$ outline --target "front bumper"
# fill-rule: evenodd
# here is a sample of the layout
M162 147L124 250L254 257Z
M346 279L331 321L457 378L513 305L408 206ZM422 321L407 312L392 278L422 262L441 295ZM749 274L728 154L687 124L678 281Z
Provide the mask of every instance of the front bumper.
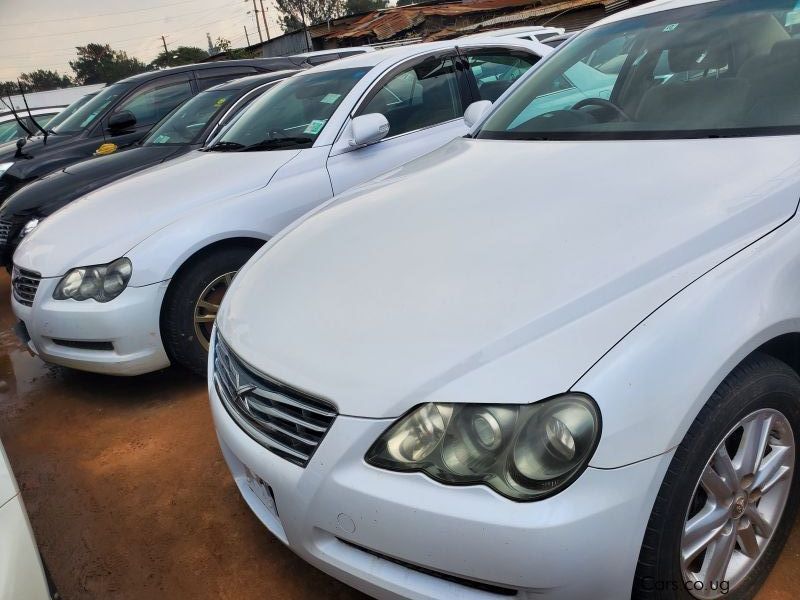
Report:
M483 487L447 487L419 474L404 474L378 470L362 460L369 446L394 421L338 416L305 470L269 452L244 433L228 415L211 384L209 392L213 417L224 457L246 502L269 530L305 560L333 576L377 598L497 598L497 592L485 588L501 588L518 598L629 598L645 526L672 453L614 470L588 469L574 484L556 496L534 503L514 503ZM260 497L251 482L260 478L273 494L277 516Z
M11 295L12 311L24 325L31 339L27 343L30 350L48 362L80 370L113 375L137 375L167 367L170 363L161 339L159 322L161 306L169 281L142 287L129 287L118 297L108 303L99 303L93 300L79 302L71 300L53 300L52 294L60 278L43 278L40 283L32 306L26 306Z

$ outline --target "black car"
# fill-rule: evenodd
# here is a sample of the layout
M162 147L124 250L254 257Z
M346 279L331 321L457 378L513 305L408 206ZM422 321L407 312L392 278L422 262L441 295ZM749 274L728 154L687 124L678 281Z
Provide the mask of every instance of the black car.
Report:
M9 197L0 210L0 264L10 269L13 253L22 238L36 227L42 219L81 196L119 179L160 163L176 158L200 147L240 113L243 108L275 83L294 74L296 69L244 77L209 88L186 101L156 125L142 141L128 149L108 155L87 159L50 174L26 186Z
M180 103L201 91L225 81L254 74L306 67L305 59L290 57L227 61L190 65L139 74L108 86L44 135L34 136L0 146L0 166L11 164L0 177L0 204L14 192L34 180L54 171L99 153L105 153L129 146L141 140L153 126Z

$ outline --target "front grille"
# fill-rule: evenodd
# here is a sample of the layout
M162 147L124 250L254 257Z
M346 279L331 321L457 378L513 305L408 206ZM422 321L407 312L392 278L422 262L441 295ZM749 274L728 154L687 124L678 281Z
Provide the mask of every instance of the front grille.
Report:
M12 272L12 284L13 296L17 301L26 306L32 306L37 290L41 280L41 275L35 272L19 268L15 265Z
M5 246L8 240L12 225L9 221L0 220L0 246Z
M302 467L306 466L337 416L336 408L326 402L277 382L257 372L237 358L218 335L215 346L213 378L216 390L229 414L246 433L265 448L289 461Z

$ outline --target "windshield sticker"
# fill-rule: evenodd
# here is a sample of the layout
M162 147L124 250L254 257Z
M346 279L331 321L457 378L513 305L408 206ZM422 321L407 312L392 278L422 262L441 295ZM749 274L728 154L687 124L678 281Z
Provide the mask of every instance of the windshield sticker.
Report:
M671 32L677 30L679 26L678 22L674 24L671 24L666 26L663 30L663 32Z
M305 129L303 133L314 135L318 134L323 128L327 120L328 119L322 120L312 120Z
M215 109L216 108L219 108L224 105L227 99L223 97L223 98L218 99L214 104Z
M800 10L796 9L787 13L785 25L787 27L789 27L800 24Z
M320 101L320 102L328 104L333 104L338 101L338 100L341 96L341 94L331 93L329 93L323 97Z
M153 143L157 144L161 144L166 143L170 140L170 136L165 134L160 134L154 138Z

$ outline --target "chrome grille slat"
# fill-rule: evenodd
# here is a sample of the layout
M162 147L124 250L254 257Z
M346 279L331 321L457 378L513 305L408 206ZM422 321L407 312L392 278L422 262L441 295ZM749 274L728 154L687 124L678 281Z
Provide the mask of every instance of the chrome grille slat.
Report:
M248 435L267 449L289 461L302 467L306 466L337 416L335 408L327 402L285 385L257 372L235 356L218 335L215 341L214 371L213 378L215 388L223 405L234 420Z
M7 243L11 228L12 224L8 221L0 220L0 245L4 245Z
M32 306L39 285L42 277L37 273L20 268L14 265L12 272L12 294L17 301L26 306Z

